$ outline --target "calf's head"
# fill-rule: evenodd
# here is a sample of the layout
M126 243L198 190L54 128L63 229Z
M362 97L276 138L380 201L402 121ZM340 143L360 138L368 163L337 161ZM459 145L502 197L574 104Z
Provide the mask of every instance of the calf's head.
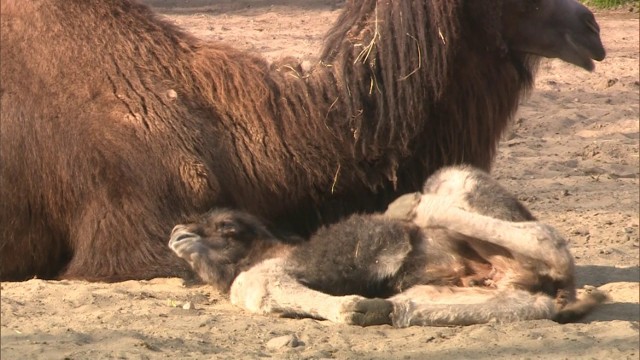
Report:
M203 281L216 287L223 291L228 291L235 277L241 272L261 260L267 250L278 244L277 240L259 219L249 214L235 211L216 209L196 218L188 223L176 225L172 231L168 245L177 255L187 261L194 271Z

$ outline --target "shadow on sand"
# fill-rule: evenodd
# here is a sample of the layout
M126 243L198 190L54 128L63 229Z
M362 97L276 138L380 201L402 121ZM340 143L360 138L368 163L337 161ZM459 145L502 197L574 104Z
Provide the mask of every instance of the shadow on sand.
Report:
M618 267L594 265L582 265L576 267L577 288L579 288L585 285L600 286L608 283L621 282L640 282L640 267Z
M577 285L578 288L588 285L599 287L609 284L607 291L612 291L611 296L611 301L601 305L592 313L580 322L586 323L597 321L612 321L616 320L625 321L640 321L640 305L637 301L637 285L640 280L640 267L619 267L592 265L584 265L576 267Z

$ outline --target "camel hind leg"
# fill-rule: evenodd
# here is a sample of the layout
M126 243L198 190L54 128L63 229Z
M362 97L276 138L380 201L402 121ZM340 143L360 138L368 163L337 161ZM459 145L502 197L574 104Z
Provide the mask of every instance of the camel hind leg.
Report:
M427 194L441 195L447 197L459 207L468 211L503 220L516 222L536 220L526 207L512 194L502 186L486 172L467 165L443 167L425 181L422 193Z
M429 228L442 228L453 238L463 235L468 243L482 258L499 260L499 270L506 274L519 274L514 277L510 276L500 285L532 291L543 289L550 295L555 294L559 309L576 299L573 258L563 237L551 226L538 222L517 199L486 173L467 166L455 166L441 169L426 181L423 193L408 194L398 199L390 205L387 214L393 217L412 221L429 232ZM500 248L507 252L495 259L496 251L501 252ZM515 279L515 285L509 282Z
M468 237L501 246L519 257L525 257L545 265L547 269L547 275L554 279L561 279L573 276L574 269L573 258L569 251L566 241L553 227L539 222L516 222L506 221L464 210L451 203L450 199L437 195L426 194L421 197L420 203L416 209L415 223L424 228L431 227L442 228L459 233Z
M412 220L423 195L437 195L447 199L448 203L467 211L507 221L519 222L526 221L535 221L536 219L523 204L518 201L516 197L509 192L485 172L467 165L446 167L442 168L427 179L421 193L417 192L403 195L390 204L385 214L389 217L404 220Z
M455 166L441 169L426 181L423 194L416 193L404 195L392 203L385 214L390 217L412 221L422 228L443 228L466 236L471 239L475 239L498 245L519 256L528 258L545 265L551 278L569 278L573 276L573 258L568 250L566 240L552 227L537 221L521 203L487 174L479 170L466 166Z
M523 290L496 290L473 287L449 287L426 285L418 285L388 299L393 303L393 311L391 317L393 326L397 327L420 326L456 326L498 322L502 323L538 319L549 319L554 317L556 313L554 301L550 297L543 294L532 294Z
M455 166L442 169L428 179L424 186L423 195L416 209L416 222L449 229L470 237L496 244L521 255L548 263L549 267L573 272L572 257L568 251L565 239L552 227L536 221L535 217L509 192L488 174L480 170L467 166Z

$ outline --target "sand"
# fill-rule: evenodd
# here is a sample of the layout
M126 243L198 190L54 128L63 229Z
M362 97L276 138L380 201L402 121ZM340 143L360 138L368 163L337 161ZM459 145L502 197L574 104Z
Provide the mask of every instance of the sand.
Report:
M636 359L640 356L639 333L640 308L639 269L639 28L638 13L621 10L596 13L609 56L591 73L556 60L545 61L540 69L533 96L523 101L512 128L505 135L492 173L540 218L557 227L568 239L576 257L579 286L593 285L607 292L612 299L582 322L563 326L546 320L447 328L419 327L396 329L386 326L364 328L339 325L311 319L286 319L249 314L231 305L225 297L206 286L185 288L180 279L159 279L108 284L73 281L46 281L35 279L23 283L1 283L1 359L154 359L158 358L233 359L273 358L278 359L417 359L498 358L551 359ZM241 48L257 51L272 59L288 54L311 61L316 58L324 33L340 12L341 1L283 0L212 1L200 0L147 0L172 21L203 38L230 42Z

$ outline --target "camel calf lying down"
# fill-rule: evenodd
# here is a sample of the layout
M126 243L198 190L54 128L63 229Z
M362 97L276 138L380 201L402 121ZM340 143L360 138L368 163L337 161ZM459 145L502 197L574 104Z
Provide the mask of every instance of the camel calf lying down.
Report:
M605 299L602 293L592 292L577 300L574 278L574 263L566 242L553 228L535 220L525 207L486 174L468 167L453 167L440 170L426 182L423 193L407 194L392 203L385 214L353 216L337 224L322 228L305 243L289 237L276 236L256 218L246 213L227 210L214 210L191 223L174 227L169 244L176 254L186 260L204 281L230 293L231 302L255 313L321 318L340 323L364 325L389 324L399 327L415 325L466 325L493 321L504 322L532 319L552 319L559 322L576 321Z

